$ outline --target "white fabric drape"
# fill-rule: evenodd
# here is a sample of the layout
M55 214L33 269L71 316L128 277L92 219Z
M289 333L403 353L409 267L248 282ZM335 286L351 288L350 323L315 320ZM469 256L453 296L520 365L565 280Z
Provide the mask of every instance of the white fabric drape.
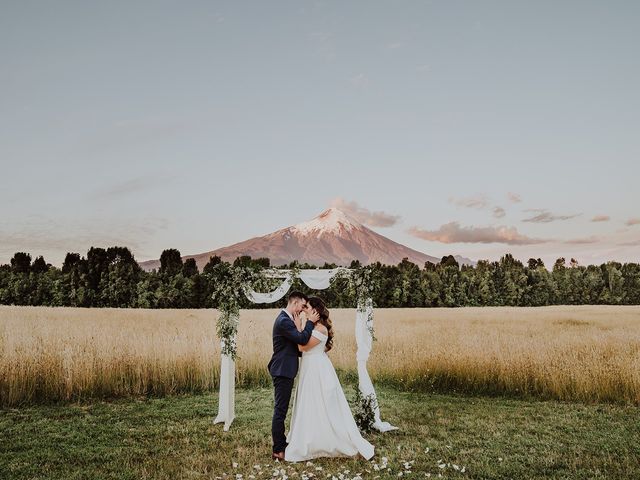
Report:
M317 270L313 269L301 270L299 277L306 285L312 289L319 290L323 290L329 288L332 279L342 268L335 268L337 269L323 270Z
M293 279L291 274L287 274L286 278L281 285L272 292L264 293L257 292L250 288L245 291L247 298L251 301L255 303L272 303L277 301L284 297L291 287Z
M277 288L271 292L265 293L261 293L249 288L244 292L249 300L255 303L272 303L277 301L284 297L291 287L293 280L291 272L280 272L274 270L266 274L273 278L284 277L283 283ZM317 290L321 290L329 288L331 281L336 274L345 269L341 268L327 270L311 269L300 270L299 275L300 280L310 288Z
M221 357L221 369L219 395L219 403L218 414L213 423L224 423L224 431L228 431L235 417L235 362L231 356L222 354ZM221 340L221 348L224 349L224 340ZM235 337L233 341L235 342Z
M372 395L375 402L375 418L374 427L379 431L384 432L398 429L387 422L381 421L380 412L374 387L368 373L366 364L371 351L373 339L369 328L373 323L368 321L373 311L373 305L372 301L369 297L365 303L365 308L363 311L357 310L356 315L355 332L357 347L356 357L358 366L359 389L363 396Z

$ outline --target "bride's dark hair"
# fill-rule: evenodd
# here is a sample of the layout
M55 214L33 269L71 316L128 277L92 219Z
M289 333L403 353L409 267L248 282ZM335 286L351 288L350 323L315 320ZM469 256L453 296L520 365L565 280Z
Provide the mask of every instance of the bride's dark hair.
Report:
M329 311L326 307L324 302L321 298L313 296L308 298L308 302L311 307L317 311L320 317L319 323L323 324L327 329L327 334L328 338L325 347L325 353L332 349L333 344L333 340L334 334L333 329L332 322L329 315Z

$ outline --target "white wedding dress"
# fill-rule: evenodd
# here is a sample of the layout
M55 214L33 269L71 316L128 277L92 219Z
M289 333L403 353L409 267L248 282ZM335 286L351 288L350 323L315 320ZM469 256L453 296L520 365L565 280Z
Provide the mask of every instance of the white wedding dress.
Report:
M294 400L290 427L287 437L288 446L285 451L285 460L296 462L321 457L353 456L359 454L368 460L374 456L374 446L362 437L356 424L334 368L324 349L328 336L314 329L312 335L320 340L319 344L307 351L303 352Z

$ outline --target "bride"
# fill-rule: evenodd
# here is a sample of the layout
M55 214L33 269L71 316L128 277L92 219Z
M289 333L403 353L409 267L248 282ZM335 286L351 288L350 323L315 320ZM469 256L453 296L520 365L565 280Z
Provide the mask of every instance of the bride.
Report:
M285 460L295 462L320 457L354 456L358 453L368 460L374 456L374 446L362 437L356 424L334 368L326 352L332 348L333 340L333 331L329 313L323 301L318 297L310 297L308 301L309 307L306 315L315 316L318 320L307 345L299 345L302 355L289 432L287 436L287 446L285 452ZM298 330L302 330L302 321L296 324Z

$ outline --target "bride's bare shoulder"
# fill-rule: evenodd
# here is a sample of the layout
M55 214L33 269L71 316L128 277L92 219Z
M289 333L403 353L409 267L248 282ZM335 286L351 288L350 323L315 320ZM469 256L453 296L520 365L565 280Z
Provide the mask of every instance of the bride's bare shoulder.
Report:
M318 323L314 328L324 334L327 335L328 332L326 327L323 325Z

